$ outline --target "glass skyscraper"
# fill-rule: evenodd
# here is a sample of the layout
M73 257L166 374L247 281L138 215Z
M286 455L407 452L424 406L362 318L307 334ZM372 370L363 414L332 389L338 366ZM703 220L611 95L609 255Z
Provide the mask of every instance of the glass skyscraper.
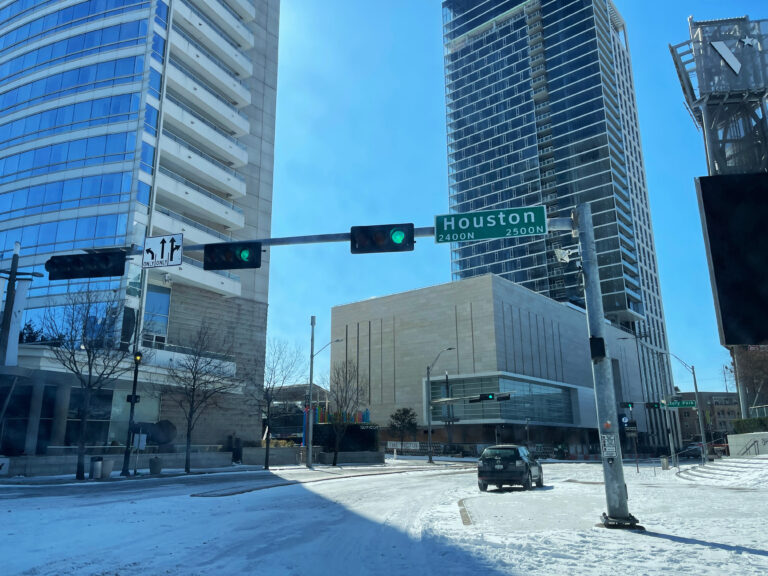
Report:
M141 253L145 237L183 232L185 245L267 237L270 232L276 90L279 0L14 0L0 3L0 267L8 269L15 242L21 243L20 271L43 273L32 282L25 319L37 323L45 307L60 303L62 294L81 289L119 291L125 302L124 329L142 322L143 344L156 350L183 352L182 346L203 322L232 342L239 373L258 383L263 371L266 325L269 258L265 255L261 269L234 273L203 271L201 252L185 252L182 266L149 270L144 293L141 289ZM127 263L125 276L104 279L49 281L43 264L54 254L94 250L121 247L137 254Z
M450 208L458 213L505 208L545 205L548 217L566 217L577 204L589 201L592 209L605 314L613 322L625 328L638 343L645 398L630 400L656 402L672 392L667 340L645 178L625 21L609 0L443 0ZM455 280L492 272L554 299L583 305L583 288L577 264L557 262L554 249L577 249L577 240L564 231L546 235L452 245L452 273ZM666 445L666 433L661 412L649 410L653 443Z

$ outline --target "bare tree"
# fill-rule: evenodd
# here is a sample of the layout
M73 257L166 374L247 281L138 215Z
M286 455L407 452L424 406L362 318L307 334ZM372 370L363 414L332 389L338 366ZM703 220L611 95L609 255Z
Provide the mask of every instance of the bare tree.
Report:
M264 468L269 470L269 465L271 426L274 402L285 385L295 382L303 376L303 365L302 360L304 355L297 345L291 346L285 341L272 339L267 342L263 390L263 400L266 417L266 447Z
M398 409L390 415L389 426L392 431L398 434L401 449L402 449L406 433L414 433L417 429L417 420L415 411L411 408L405 407Z
M364 398L365 383L360 376L356 362L351 360L334 363L331 369L329 397L331 402L331 411L330 418L335 437L333 466L337 465L339 448L349 425L354 422L354 415L358 410Z
M57 362L77 379L83 392L82 402L78 412L80 421L77 443L77 461L76 478L82 481L85 477L86 428L91 411L91 401L94 393L113 383L126 373L133 369L132 351L119 340L117 321L122 318L123 303L117 291L101 292L85 290L67 293L64 305L48 308L43 316L42 338L51 344L51 351Z
M219 401L224 394L235 391L241 387L236 378L230 356L231 349L213 337L211 330L204 322L188 343L188 352L175 361L169 362L168 375L169 383L175 387L167 391L168 395L178 406L184 415L186 423L186 444L185 473L190 472L192 434L199 419L207 409L217 406Z

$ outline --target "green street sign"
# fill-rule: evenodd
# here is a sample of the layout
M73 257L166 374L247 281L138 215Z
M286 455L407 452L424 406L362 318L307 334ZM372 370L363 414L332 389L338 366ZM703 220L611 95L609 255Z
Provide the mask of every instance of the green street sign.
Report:
M435 216L435 241L439 243L465 241L471 241L547 234L547 228L546 209L543 205L525 208L499 209L498 210L442 215Z
M693 400L683 400L679 401L670 401L666 406L673 408L692 408L696 407L696 402Z

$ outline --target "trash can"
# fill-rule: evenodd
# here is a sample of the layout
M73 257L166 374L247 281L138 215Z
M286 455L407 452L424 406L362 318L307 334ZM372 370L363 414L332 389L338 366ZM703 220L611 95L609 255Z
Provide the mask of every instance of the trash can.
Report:
M102 461L101 475L101 479L106 479L110 478L112 472L114 467L114 460L106 459Z
M668 470L669 468L669 460L667 456L661 456L660 461L661 459L661 464L662 470Z
M162 469L162 462L161 458L157 457L149 458L149 466L150 474L160 474Z
M103 457L99 456L95 456L90 458L90 479L100 479L102 474Z

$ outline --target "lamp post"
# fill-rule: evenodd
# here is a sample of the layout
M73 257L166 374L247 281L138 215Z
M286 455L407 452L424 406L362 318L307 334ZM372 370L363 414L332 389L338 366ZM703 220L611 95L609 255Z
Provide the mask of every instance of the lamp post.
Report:
M698 389L696 375L694 366L690 365L674 354L670 352L665 352L677 360L692 374L695 394L696 407L698 415L698 419L702 443L702 463L705 464L708 450L707 447L707 441L705 432L703 412L704 408L701 401Z
M309 384L308 388L307 435L307 449L306 468L312 468L312 454L313 424L314 416L312 413L312 398L313 376L313 358L333 343L340 342L344 339L336 339L329 342L316 352L314 352L314 331L316 320L314 314L311 318L311 336Z
M428 365L426 371L426 397L428 426L428 463L433 463L432 427L431 409L432 405L431 398L431 387L430 378L431 370L437 362L442 353L456 349L453 347L447 347L438 353L431 365Z
M121 472L120 476L130 476L129 466L132 441L132 432L134 425L134 419L135 405L139 399L136 397L139 366L142 358L142 354L138 350L134 350L133 358L135 363L134 370L131 396L129 398L130 406L128 428L126 444Z

